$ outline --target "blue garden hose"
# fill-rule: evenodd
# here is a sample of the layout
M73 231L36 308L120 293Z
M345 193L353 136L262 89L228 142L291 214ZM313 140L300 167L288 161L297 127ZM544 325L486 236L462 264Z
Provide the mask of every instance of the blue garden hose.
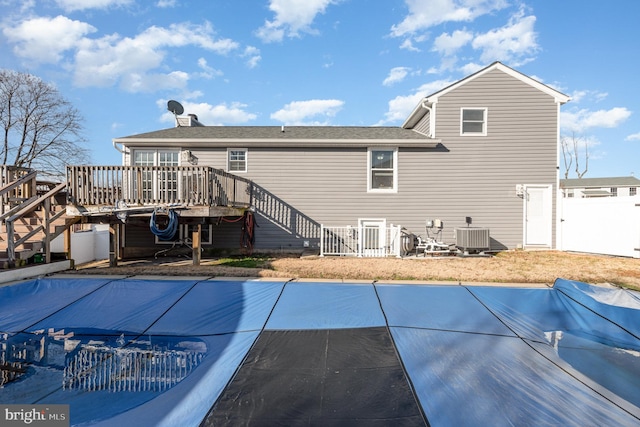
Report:
M173 210L169 210L168 217L169 215L169 222L166 228L162 229L159 229L156 224L156 211L154 210L150 220L150 229L153 234L157 236L159 240L166 241L172 240L177 232L179 223L178 218L178 214Z

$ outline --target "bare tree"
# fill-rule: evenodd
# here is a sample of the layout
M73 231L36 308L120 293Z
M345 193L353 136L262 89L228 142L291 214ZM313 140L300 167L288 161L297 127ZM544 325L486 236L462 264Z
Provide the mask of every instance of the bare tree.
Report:
M575 171L578 178L582 178L587 173L588 169L589 155L588 142L572 133L571 137L565 136L561 137L561 145L565 169L564 176L567 180L571 166L575 163ZM580 163L581 165L581 158L584 158L584 167L581 171Z
M36 169L42 173L54 176L64 176L66 164L85 163L89 156L89 150L81 145L87 141L83 137L82 117L78 110L58 92L56 88L33 75L10 70L0 70L0 126L2 126L3 138L0 153L1 163Z

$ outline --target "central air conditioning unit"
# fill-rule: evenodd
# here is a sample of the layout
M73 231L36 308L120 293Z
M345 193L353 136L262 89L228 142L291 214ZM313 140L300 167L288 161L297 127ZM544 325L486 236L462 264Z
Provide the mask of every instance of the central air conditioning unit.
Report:
M465 253L474 252L480 252L490 249L490 237L489 228L466 227L468 228L455 228L456 247Z

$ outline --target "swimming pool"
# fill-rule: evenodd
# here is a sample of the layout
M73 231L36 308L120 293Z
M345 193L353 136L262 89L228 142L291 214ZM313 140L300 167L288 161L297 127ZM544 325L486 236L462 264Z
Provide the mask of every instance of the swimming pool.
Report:
M640 298L638 293L558 279L552 288L372 283L309 282L278 280L232 280L201 277L181 278L57 275L0 287L0 384L0 404L69 404L72 425L158 425L175 426L256 424L353 425L637 425L640 421Z

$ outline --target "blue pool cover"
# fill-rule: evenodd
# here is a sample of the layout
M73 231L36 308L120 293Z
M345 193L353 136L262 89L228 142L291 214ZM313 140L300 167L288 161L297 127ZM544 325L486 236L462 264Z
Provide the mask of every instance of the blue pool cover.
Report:
M425 426L602 425L640 426L640 296L636 292L559 279L549 288L367 283L331 283L266 280L175 279L57 276L0 286L0 404L69 404L72 425L122 426L275 425L420 425Z

